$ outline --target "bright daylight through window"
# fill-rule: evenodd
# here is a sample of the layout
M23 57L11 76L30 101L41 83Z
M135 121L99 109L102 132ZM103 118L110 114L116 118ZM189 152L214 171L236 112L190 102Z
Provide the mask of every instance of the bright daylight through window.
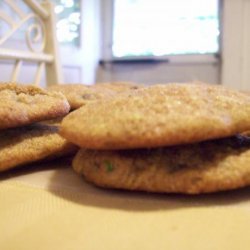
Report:
M127 0L114 0L113 44L112 51L114 57L145 56L160 56L169 55L192 54L210 54L217 53L219 49L219 31L218 0Z
M55 12L57 16L57 21L56 25L57 35L58 41L64 43L78 44L79 43L80 27L80 0L52 0L55 5Z

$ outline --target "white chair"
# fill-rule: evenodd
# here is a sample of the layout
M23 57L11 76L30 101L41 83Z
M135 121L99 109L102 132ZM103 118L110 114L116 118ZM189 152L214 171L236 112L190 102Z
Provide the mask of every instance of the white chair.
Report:
M40 86L42 77L45 71L45 81L47 86L54 84L58 84L63 82L61 62L60 64L58 49L58 43L56 38L55 19L53 4L48 0L38 2L37 0L24 0L20 1L10 0L1 0L4 5L14 14L16 18L14 18L3 8L0 9L0 20L5 23L6 29L0 31L4 34L0 34L0 61L11 61L14 65L9 81L18 82L22 71L23 63L33 63L37 65L36 70L35 77L32 83ZM25 26L25 37L18 47L19 48L8 48L6 45L13 35ZM20 7L20 3L27 6L29 10L28 14ZM24 50L22 45L25 45L26 49ZM0 81L2 80L0 74Z

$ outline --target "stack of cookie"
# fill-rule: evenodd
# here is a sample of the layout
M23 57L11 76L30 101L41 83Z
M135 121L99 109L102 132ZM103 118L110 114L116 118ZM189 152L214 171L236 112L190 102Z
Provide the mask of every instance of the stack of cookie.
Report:
M221 191L242 187L250 184L250 141L248 137L240 134L250 129L250 97L245 94L219 86L204 84L166 84L142 88L93 103L89 103L68 115L62 122L60 133L65 138L81 147L73 162L73 167L77 173L83 174L86 180L99 186L113 188L154 192L166 192L195 194Z
M58 133L58 129L57 125L42 123L42 121L59 117L66 115L69 111L70 107L68 102L64 96L60 93L54 92L49 92L34 86L24 85L20 85L9 83L1 83L0 86L0 171L6 170L29 163L46 159L51 159L76 152L77 147L63 138Z

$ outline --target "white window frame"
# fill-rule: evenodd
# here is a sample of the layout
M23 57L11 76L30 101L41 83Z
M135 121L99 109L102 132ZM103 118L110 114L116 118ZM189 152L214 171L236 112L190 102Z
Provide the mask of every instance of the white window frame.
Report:
M124 62L128 61L129 62L134 60L138 60L142 62L144 61L146 62L152 60L160 61L164 61L172 64L185 63L218 63L220 60L220 53L221 49L219 43L219 52L215 54L193 54L179 55L153 56L140 56L121 58L114 57L112 51L112 41L114 5L114 0L101 0L102 22L102 41L101 57L102 62L109 62L113 63L118 62Z

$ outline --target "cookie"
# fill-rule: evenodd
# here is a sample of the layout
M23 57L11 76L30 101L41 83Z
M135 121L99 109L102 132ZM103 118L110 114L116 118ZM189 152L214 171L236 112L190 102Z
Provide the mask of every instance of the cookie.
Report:
M98 88L110 89L114 91L119 93L122 92L132 90L138 89L144 86L143 84L138 84L131 82L107 82L103 83L98 83L94 85L93 86L93 87Z
M65 116L63 117L59 117L54 119L42 121L38 123L40 124L51 125L57 126L60 126L62 121Z
M65 95L70 105L71 109L72 110L80 108L80 107L97 100L109 98L116 94L113 90L98 88L93 88L92 86L88 86L81 84L62 84L60 85L54 85L50 87L49 86L49 90L58 91Z
M98 186L112 188L153 192L178 193L196 194L214 192L239 188L250 185L250 137L236 136L234 137L214 140L187 145L183 145L150 149L99 151L82 149L78 152L73 161L73 167L75 171L83 175L90 182Z
M53 92L49 92L42 89L38 87L27 85L20 85L9 83L2 83L0 86L0 129L15 127L25 125L44 120L48 119L52 119L67 114L69 111L69 104L65 97L61 93Z
M65 155L73 154L77 149L77 147L71 143L67 141L58 134L58 130L57 126L48 125L40 124L35 124L31 125L18 128L11 128L0 132L0 171L2 171L33 162L40 161L40 160L56 158Z
M66 139L82 147L93 149L124 149L135 148L156 147L197 142L205 140L230 136L250 129L250 96L217 85L199 84L173 84L155 85L139 89L121 94L105 101L99 101L94 104L90 104L70 114L63 120L60 132Z

